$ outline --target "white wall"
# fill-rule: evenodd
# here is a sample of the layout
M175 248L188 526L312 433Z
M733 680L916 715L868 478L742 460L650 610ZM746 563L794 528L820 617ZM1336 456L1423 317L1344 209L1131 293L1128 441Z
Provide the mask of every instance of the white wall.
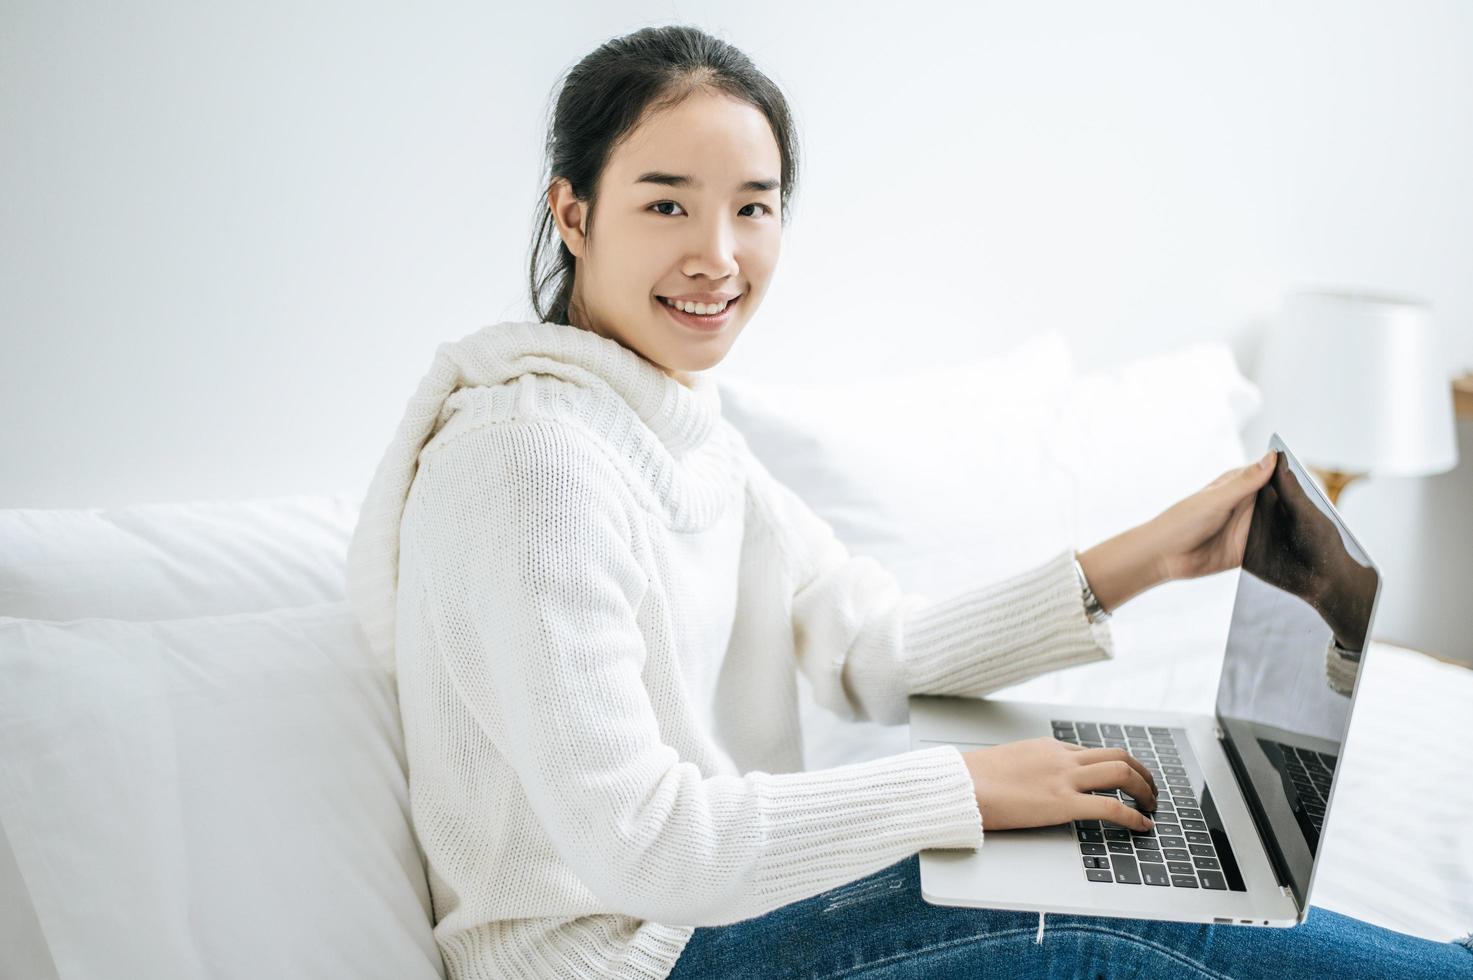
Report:
M1109 361L1201 337L1227 337L1251 356L1253 332L1289 284L1330 283L1415 293L1434 301L1453 367L1473 364L1473 194L1473 6L1463 3L1006 4L546 3L535 5L6 3L0 7L0 325L3 330L0 506L80 506L163 499L360 490L435 344L496 320L528 316L524 282L544 116L559 74L605 38L656 22L691 21L743 47L785 90L794 105L807 158L774 289L720 372L795 375L830 369L889 370L893 365L998 349L1027 332L1059 325L1075 340L1082 362Z
M805 152L793 223L769 299L719 372L788 377L830 370L871 371L1001 349L1032 330L1064 328L1085 367L1204 338L1229 338L1251 368L1258 331L1289 286L1321 283L1420 295L1434 303L1453 371L1473 365L1473 57L1473 5L1457 2L1018 3L790 4L548 2L535 5L22 3L0 3L0 402L0 506L80 506L286 493L359 493L436 344L501 319L529 317L524 281L545 116L558 75L604 39L648 24L691 21L744 48L792 100Z

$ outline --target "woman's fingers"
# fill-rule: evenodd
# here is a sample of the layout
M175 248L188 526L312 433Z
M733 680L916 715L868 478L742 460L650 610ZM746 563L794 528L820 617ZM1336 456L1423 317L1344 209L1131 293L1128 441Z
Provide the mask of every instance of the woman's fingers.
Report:
M1134 768L1148 784L1153 796L1153 803L1156 790L1154 778L1142 763L1123 748L1111 747L1085 749L1092 754L1081 759L1081 765L1101 761L1121 760L1126 762Z
M1140 771L1125 760L1116 759L1096 762L1082 766L1076 779L1076 787L1081 790L1122 789L1149 810L1155 810L1155 792Z
M1114 797L1086 794L1081 797L1081 809L1086 815L1081 819L1098 819L1107 820L1125 827L1143 831L1149 830L1152 825L1145 815Z

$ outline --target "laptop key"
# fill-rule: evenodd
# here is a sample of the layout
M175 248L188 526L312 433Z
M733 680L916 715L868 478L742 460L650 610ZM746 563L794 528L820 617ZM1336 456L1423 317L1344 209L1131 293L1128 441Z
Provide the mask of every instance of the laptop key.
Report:
M1101 831L1088 829L1079 829L1077 833L1079 841L1084 842L1092 842L1099 843L1104 841Z
M1109 868L1109 859L1105 857L1086 856L1082 858L1085 868Z
M1177 887L1194 888L1199 887L1196 877L1183 875L1171 875L1172 884Z
M1107 846L1110 853L1115 854L1131 855L1135 852L1129 843L1114 841L1109 841Z
M1168 871L1172 874L1191 875L1195 874L1192 864L1188 862L1169 861L1167 864Z
M1168 861L1178 861L1187 862L1191 860L1191 856L1187 850L1174 848L1164 848L1162 853Z
M1194 856L1203 857L1217 857L1211 846L1199 844L1189 844L1189 850Z
M1086 869L1086 874L1089 881L1096 882L1113 882L1114 878L1111 870L1091 869Z
M1189 831L1184 835L1189 843L1204 844L1212 844L1212 836L1208 833L1197 831Z
M1170 886L1170 876L1161 865L1141 865L1141 873L1146 884L1156 886Z
M1143 850L1138 850L1135 855L1137 859L1143 866L1148 863L1159 866L1164 863L1162 856L1159 851Z
M1082 843L1079 845L1082 853L1088 855L1102 855L1107 853L1107 849L1103 843Z
M1187 847L1187 842L1183 837L1167 835L1165 836L1158 836L1158 840L1163 848L1175 848L1179 849Z
M1198 875L1204 887L1209 889L1226 890L1226 882L1224 877L1219 871L1199 871Z
M1154 839L1146 837L1136 837L1134 841L1136 847L1138 851L1143 849L1153 851L1159 850L1160 846L1159 842Z
M1129 841L1131 836L1129 830L1123 829L1106 829L1102 831L1106 841Z
M1114 858L1112 863L1116 881L1120 883L1141 884L1141 877L1134 858L1119 855Z
M1197 857L1194 859L1198 869L1213 870L1220 870L1220 865L1217 859L1208 857Z

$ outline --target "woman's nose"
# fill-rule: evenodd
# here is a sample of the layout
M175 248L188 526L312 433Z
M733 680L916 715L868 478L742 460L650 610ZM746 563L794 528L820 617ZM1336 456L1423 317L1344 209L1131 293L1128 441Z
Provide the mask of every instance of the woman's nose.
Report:
M735 237L728 223L722 220L716 220L700 225L699 237L692 245L686 261L685 273L690 276L703 275L716 280L735 274L738 270L735 255Z

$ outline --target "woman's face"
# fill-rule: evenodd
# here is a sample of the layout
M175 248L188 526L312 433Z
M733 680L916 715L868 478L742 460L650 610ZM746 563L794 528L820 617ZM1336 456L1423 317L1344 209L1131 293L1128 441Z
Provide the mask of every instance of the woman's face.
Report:
M622 343L688 386L690 373L708 369L722 360L764 296L781 249L780 152L765 116L754 107L726 96L698 93L640 123L612 152L600 180L596 219L591 239L585 235L586 204L575 199L565 178L555 181L548 198L564 242L577 259L569 323ZM740 297L722 314L708 320L675 312L663 299Z

